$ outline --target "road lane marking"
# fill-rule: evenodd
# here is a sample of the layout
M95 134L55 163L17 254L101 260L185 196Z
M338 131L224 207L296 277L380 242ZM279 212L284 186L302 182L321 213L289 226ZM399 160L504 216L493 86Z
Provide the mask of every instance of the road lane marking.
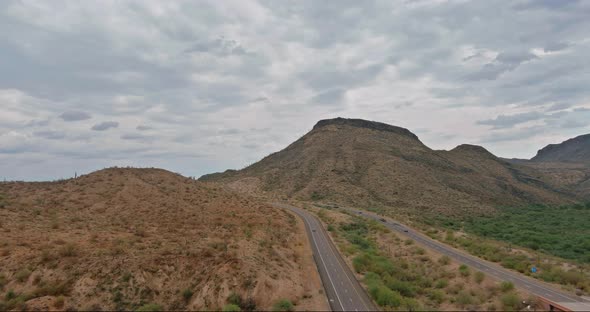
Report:
M339 304L342 310L344 311L346 310L343 305L338 294L338 292L333 282L324 260L320 251L319 250L319 246L316 241L315 236L312 235L313 242L315 246L318 251L319 256L322 263L326 272L326 274L335 294ZM311 225L309 221L305 217L304 219L307 223L309 228L311 228Z

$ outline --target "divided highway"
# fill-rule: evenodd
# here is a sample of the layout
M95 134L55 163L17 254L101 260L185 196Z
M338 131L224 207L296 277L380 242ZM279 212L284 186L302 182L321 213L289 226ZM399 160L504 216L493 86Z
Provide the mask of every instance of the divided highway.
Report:
M533 294L548 299L561 305L573 311L590 311L590 302L582 298L556 289L540 281L524 276L519 273L502 268L497 265L482 259L461 252L454 248L430 238L399 223L393 221L387 220L381 216L365 211L349 208L341 208L356 215L379 221L392 230L400 233L427 247L428 247L441 254L446 255L455 260L487 274L497 279L511 282L516 286Z
M378 310L373 304L365 291L356 279L353 273L344 261L321 224L315 216L305 210L285 204L275 203L274 206L280 208L287 209L293 212L303 219L318 270L331 307L332 311L374 311Z

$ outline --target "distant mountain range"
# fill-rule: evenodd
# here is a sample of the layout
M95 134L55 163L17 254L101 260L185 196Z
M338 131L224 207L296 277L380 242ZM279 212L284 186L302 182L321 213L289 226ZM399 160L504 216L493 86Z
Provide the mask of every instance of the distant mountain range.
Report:
M590 163L590 134L586 134L565 141L559 144L550 144L538 151L537 155L531 159L532 161L551 162L565 162L586 163Z
M336 118L319 121L312 130L283 150L273 154L246 168L202 176L199 180L221 182L238 189L245 189L270 196L278 196L303 200L319 200L365 207L387 207L400 212L431 214L462 215L489 211L500 205L555 204L570 203L579 199L579 194L569 186L549 177L547 172L522 162L505 160L495 156L482 147L473 145L461 145L449 151L432 150L421 142L417 136L407 129L368 120Z

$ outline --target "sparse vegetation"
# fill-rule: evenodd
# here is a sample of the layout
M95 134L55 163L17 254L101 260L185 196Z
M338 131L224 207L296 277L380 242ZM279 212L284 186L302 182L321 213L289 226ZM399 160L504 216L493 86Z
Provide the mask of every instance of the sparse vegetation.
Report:
M512 291L514 288L514 286L512 282L507 281L503 281L502 283L501 281L500 287L501 291L506 293L507 292Z
M226 304L222 309L222 311L227 312L236 312L241 311L240 307L238 305L234 304Z
M503 306L497 291L499 287L496 281L485 279L483 272L471 271L469 267L457 264L448 257L444 256L432 259L432 254L428 251L412 244L408 245L393 233L384 231L382 224L350 215L349 221L340 223L332 233L336 237L336 241L343 239L348 244L338 243L339 248L347 251L351 258L353 267L355 271L364 275L362 281L367 287L369 294L377 304L387 310L436 310L440 308L449 309L467 309L484 310L486 305L492 305Z
M323 309L326 304L320 296L301 298L320 286L318 278L313 283L304 282L314 264L307 250L305 232L298 230L296 217L259 201L227 191L219 186L207 185L158 169L108 169L71 180L52 183L1 183L0 193L10 194L11 206L1 211L0 245L0 301L8 310L21 309L26 301L28 310L41 310L47 300L30 300L41 297L52 297L55 301L49 303L51 309L56 304L63 310L191 310L222 309L226 294L217 287L225 280L234 280L243 297L239 306L242 311L271 310L277 295L251 291L266 276L273 278L273 287L284 294L287 286L303 309ZM256 302L264 302L264 306L257 306ZM90 308L96 301L100 306Z
M291 301L286 299L281 299L273 305L273 311L293 311L294 309L294 307Z
M158 304L153 304L153 303L151 304L146 304L140 307L135 311L140 312L153 312L162 311L164 310L162 306Z

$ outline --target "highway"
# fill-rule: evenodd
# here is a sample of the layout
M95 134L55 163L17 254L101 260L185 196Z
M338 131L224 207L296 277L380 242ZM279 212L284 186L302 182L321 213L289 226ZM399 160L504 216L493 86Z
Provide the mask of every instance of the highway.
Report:
M516 286L535 295L543 297L559 304L573 311L590 311L590 302L578 296L564 292L545 283L523 275L519 273L505 269L496 264L467 254L452 247L430 238L408 227L397 222L370 212L349 208L341 208L341 209L346 210L355 215L372 219L380 222L390 229L408 237L420 244L441 254L446 255L455 260L466 265L483 272L487 275L502 281L510 281Z
M356 279L352 271L344 261L329 237L327 233L317 218L310 213L302 209L292 206L286 204L274 203L275 207L289 210L295 213L304 221L307 234L309 238L315 260L330 306L333 311L374 311L378 310L374 305L363 288Z

